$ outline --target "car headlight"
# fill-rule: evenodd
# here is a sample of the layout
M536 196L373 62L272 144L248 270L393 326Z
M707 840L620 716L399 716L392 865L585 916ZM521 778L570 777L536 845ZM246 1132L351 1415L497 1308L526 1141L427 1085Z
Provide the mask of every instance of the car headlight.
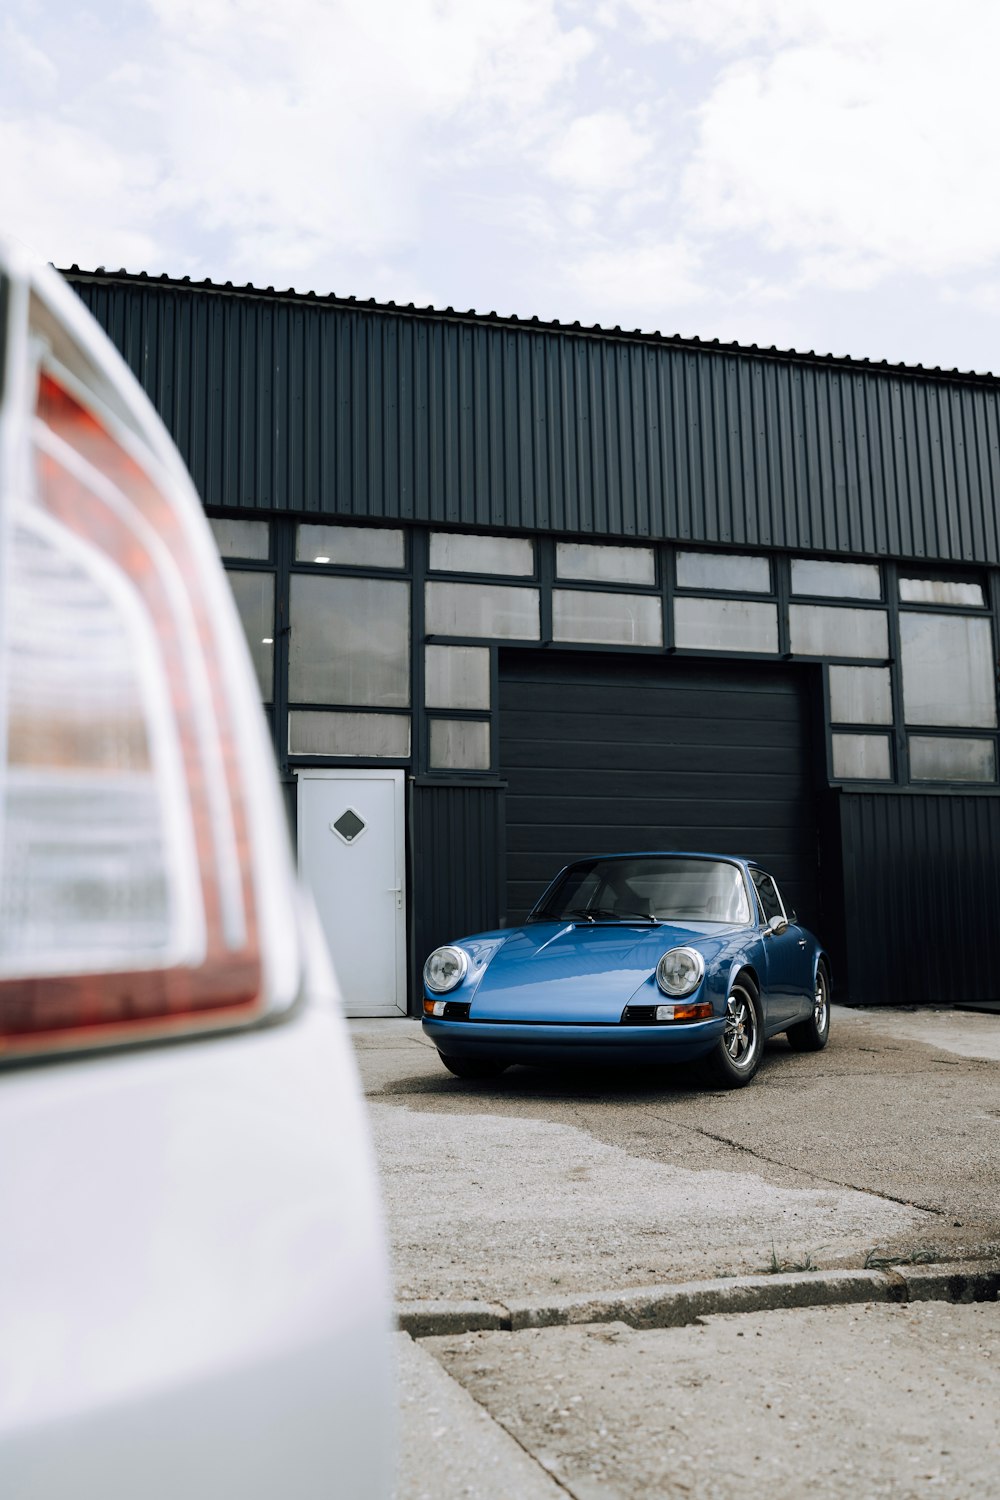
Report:
M687 947L671 949L660 958L656 971L657 984L665 994L672 996L684 996L693 992L701 982L705 971L704 959L697 950Z
M428 989L436 993L444 993L457 987L465 977L468 970L468 956L462 949L454 946L443 946L433 951L426 961L423 970L423 978Z

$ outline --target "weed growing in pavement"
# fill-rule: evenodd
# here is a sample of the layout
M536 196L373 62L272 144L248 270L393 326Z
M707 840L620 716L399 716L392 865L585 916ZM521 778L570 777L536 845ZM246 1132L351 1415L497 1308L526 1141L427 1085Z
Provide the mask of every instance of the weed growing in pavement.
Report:
M932 1247L914 1250L906 1254L887 1255L873 1249L867 1253L864 1262L864 1269L886 1269L902 1265L936 1264L942 1260L942 1254Z
M773 1241L770 1262L761 1268L764 1273L771 1274L814 1271L820 1268L809 1251L803 1260L795 1261L778 1258Z

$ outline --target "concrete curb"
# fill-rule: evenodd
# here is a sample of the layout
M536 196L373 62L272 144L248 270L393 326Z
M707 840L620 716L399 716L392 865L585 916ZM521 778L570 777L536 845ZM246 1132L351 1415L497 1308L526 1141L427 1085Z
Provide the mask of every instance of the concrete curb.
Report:
M571 1295L538 1302L516 1300L505 1304L476 1301L410 1301L396 1305L397 1326L415 1338L483 1331L507 1331L588 1323L621 1322L638 1329L680 1327L711 1315L872 1302L889 1303L929 1300L967 1303L1000 1300L1000 1260L926 1265L897 1265L878 1270L850 1270L750 1275L682 1284L634 1288L616 1292Z

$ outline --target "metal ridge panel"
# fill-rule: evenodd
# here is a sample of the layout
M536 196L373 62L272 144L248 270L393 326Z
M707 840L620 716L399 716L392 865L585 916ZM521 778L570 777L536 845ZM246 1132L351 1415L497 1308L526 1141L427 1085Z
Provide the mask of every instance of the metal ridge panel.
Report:
M462 311L449 306L443 308L341 295L253 285L215 282L210 278L173 277L166 273L130 272L124 268L109 272L103 265L90 271L75 264L58 270L67 280L145 284L251 298L372 311L395 316L473 323L574 336L687 348L701 351L748 355L759 358L883 372L923 379L969 382L1000 387L1000 377L990 372L952 370L874 358L744 344L675 333L592 325L515 314L481 313L474 309Z

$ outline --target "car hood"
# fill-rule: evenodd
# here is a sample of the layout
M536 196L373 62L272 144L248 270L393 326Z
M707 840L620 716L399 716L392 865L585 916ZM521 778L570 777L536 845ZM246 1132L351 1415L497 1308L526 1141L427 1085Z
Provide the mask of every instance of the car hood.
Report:
M472 1002L471 1019L506 1021L618 1022L625 1005L650 982L661 954L678 945L696 945L708 963L732 935L731 927L664 924L654 927L617 924L535 923L510 933L485 970ZM662 998L654 980L648 1002Z

